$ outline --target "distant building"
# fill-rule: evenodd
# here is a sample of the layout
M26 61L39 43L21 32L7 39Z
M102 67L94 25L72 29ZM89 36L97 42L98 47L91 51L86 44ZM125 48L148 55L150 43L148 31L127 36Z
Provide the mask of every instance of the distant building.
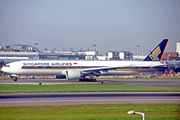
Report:
M28 45L16 44L15 44L8 46L4 47L0 46L0 61L4 61L4 63L7 63L15 61L22 60L35 59L33 60L42 59L53 59L70 60L76 60L85 59L85 52L83 51L69 51L65 50L55 51L50 51L46 49L45 51L40 51L35 47Z
M108 54L108 60L120 60L119 57L119 52L117 51L109 51Z
M128 51L123 51L119 52L119 58L122 60L133 60L133 53L131 53Z
M97 56L100 56L101 56L100 52L99 52L95 50L85 50L79 49L81 50L75 50L71 48L69 50L65 49L55 50L55 49L52 51L47 49L47 48L43 51L39 51L38 48L28 45L16 44L15 44L8 46L4 47L0 46L0 62L1 60L4 61L6 63L15 61L19 60L23 60L34 59L34 60L41 59L51 59L68 60L86 60L84 59L91 60L98 60ZM99 57L99 59L102 59L102 57L101 58Z
M177 51L179 58L180 56L180 42L177 42L176 45L176 53Z
M108 57L106 56L97 56L97 59L100 60L108 60Z
M175 60L173 61L177 60L180 60L180 57L178 56L178 52L165 52L162 58L162 60L170 61Z
M133 60L136 60L141 61L145 59L147 57L145 56L137 55L133 55Z
M108 60L133 60L133 54L128 51L119 51L121 52L117 51L109 51L107 55Z
M52 51L48 50L47 49L42 52L45 53L49 53L53 54L51 53L58 54L59 58L58 56L58 59L63 60L78 60L85 59L86 54L85 53L84 51L80 50L73 50L71 47L69 50L65 49L56 50Z

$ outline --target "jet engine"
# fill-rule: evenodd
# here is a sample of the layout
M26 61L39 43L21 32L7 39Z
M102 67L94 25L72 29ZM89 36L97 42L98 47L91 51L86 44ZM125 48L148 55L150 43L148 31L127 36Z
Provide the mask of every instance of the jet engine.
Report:
M71 79L80 79L82 75L82 72L78 70L67 70L66 73L66 78L70 80Z

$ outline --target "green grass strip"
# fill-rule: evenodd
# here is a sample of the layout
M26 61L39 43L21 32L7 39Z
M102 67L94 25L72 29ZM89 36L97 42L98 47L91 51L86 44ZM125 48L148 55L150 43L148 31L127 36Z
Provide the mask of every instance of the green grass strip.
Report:
M135 79L142 80L140 79L145 79L149 80L147 79L152 80L180 80L180 78L178 77L164 77L160 78L97 78L97 80L106 79L106 80L111 79L109 80L114 79L132 79L137 80Z
M118 85L26 85L6 84L0 84L0 93L35 93L52 92L121 92L128 91L126 92L139 91L143 92L148 91L180 91L180 88L176 87L154 87L140 86L136 86Z
M51 106L31 106L11 107L0 107L0 119L2 120L13 119L20 120L24 119L39 120L140 120L142 119L141 115L137 114L131 115L127 114L127 111L132 110L145 113L145 119L148 120L179 120L179 104L103 104L101 105L71 105Z

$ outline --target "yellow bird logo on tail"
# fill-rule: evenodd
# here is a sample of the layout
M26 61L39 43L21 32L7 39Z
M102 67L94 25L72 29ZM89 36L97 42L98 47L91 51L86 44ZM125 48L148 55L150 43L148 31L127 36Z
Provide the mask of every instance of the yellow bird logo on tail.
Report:
M161 50L159 46L152 52L153 53L148 56L154 61L159 61L158 55L161 53Z

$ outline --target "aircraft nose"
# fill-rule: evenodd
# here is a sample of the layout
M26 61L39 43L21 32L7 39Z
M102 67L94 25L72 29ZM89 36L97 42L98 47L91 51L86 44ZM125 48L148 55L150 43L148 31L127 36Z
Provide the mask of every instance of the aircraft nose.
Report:
M2 72L5 65L3 65L0 70L0 72Z
M1 68L0 71L0 72L4 71L2 69L4 68Z
M3 67L2 69L1 67L0 72L2 72Z

